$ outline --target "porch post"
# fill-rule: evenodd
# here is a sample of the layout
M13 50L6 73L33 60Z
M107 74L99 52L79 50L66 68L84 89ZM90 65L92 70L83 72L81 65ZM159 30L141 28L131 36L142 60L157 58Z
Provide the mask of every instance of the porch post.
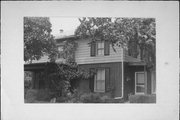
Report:
M144 75L145 87L145 94L147 94L147 80L146 67L144 63Z
M36 72L32 71L32 89L36 88L35 87L35 73Z

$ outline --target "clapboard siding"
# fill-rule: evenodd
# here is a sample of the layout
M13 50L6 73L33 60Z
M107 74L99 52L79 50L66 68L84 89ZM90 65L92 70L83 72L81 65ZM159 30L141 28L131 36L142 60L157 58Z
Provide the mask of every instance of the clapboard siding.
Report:
M87 39L85 40L78 40L78 45L77 49L75 53L75 59L78 64L84 64L97 63L101 63L116 62L121 62L122 60L122 52L121 48L117 47L115 47L116 51L116 53L110 45L110 55L106 56L97 56L91 57L90 54L90 45L88 43L91 41Z
M104 56L90 56L90 45L88 43L91 41L88 39L84 40L80 39L82 40L77 40L78 44L77 50L75 52L75 59L78 65L79 64L87 64L100 63L117 62L123 62L121 61L128 62L140 62L140 59L134 58L128 55L127 49L126 51L125 49L122 53L122 48L121 48L117 46L114 47L116 51L116 53L113 49L111 45L110 46L110 55ZM50 62L50 60L49 60L47 55L45 55L38 60L33 60L32 63L39 63L46 62ZM57 63L61 63L66 61L65 60L61 58L57 58L56 61Z
M112 92L112 97L118 97L122 96L122 63L120 62L112 62L114 63L110 62L112 63L106 63L90 64L81 64L80 67L85 70L88 71L91 69L106 68L110 69L109 70L109 75L111 87L114 88L111 92ZM90 87L88 86L84 84L84 85L81 86L86 86L85 90L86 89L87 89ZM89 84L88 80L86 83Z

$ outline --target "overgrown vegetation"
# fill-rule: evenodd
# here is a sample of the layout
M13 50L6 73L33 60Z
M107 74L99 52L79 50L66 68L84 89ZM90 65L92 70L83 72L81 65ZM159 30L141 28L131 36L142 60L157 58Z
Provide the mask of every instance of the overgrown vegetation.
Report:
M130 101L130 103L156 103L156 95L131 95L129 99Z
M73 94L75 89L76 89L80 80L84 80L89 79L89 73L80 68L76 63L62 63L58 64L54 63L49 63L50 64L46 67L48 75L48 79L50 82L50 89L56 92L57 93L56 95L57 97L61 96L66 97L70 94Z
M24 61L29 62L31 63L33 59L34 60L39 60L43 55L47 55L51 58L52 62L54 60L57 53L57 51L56 44L55 44L53 36L51 34L51 26L52 26L48 17L24 17Z
M85 38L90 37L92 42L99 40L105 40L110 42L113 48L114 48L115 45L128 49L129 55L136 57L139 55L142 61L146 62L149 68L151 67L155 68L155 50L156 36L156 32L155 27L156 29L155 19L153 18L113 18L105 17L107 18L93 17L82 17L84 18L79 18L80 24L76 30L75 35ZM115 48L114 51L116 51Z

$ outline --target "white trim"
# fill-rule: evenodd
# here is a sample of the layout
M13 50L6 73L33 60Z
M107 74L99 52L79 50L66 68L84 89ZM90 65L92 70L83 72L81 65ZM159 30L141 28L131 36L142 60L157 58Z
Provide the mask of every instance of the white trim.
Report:
M104 83L105 86L105 75L106 77L105 73L106 75L105 68L97 68L96 70L96 74L94 78L94 92L98 92L96 93L100 92L98 93L104 93L105 91L105 87L104 85L104 90L99 91L101 90L97 90L97 80L98 70L103 70L104 74L104 80L102 80Z
M135 72L135 94L145 94L146 93L145 89L146 91L146 82L147 76L147 72ZM141 73L145 74L144 85L144 92L136 92L136 80L137 82L136 77L137 79L136 75L137 73Z
M119 97L115 97L114 99L121 99L122 97L123 96Z
M122 70L122 83L121 81L122 85L122 91L121 89L122 93L120 97L116 97L113 99L119 99L123 98L124 94L124 62L123 64L124 56L124 49L122 47L121 51L122 49L122 57L121 62L122 62L121 66Z
M155 91L153 91L153 87L154 87L153 82L156 82L156 76L155 76L155 71L153 71L151 72L151 94L156 94L156 88L155 88ZM154 80L152 80L152 74L154 74L154 78L153 78ZM154 78L155 78L155 79ZM156 83L155 84L156 84ZM156 86L155 87L156 87Z
M123 95L124 91L124 49L122 47L122 96L121 96L123 99L124 93Z

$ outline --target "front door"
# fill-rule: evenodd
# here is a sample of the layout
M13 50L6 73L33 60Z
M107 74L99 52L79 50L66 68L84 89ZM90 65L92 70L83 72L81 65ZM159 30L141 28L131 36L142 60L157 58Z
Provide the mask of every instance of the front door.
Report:
M146 72L135 72L135 94L145 94L145 86L146 76Z

